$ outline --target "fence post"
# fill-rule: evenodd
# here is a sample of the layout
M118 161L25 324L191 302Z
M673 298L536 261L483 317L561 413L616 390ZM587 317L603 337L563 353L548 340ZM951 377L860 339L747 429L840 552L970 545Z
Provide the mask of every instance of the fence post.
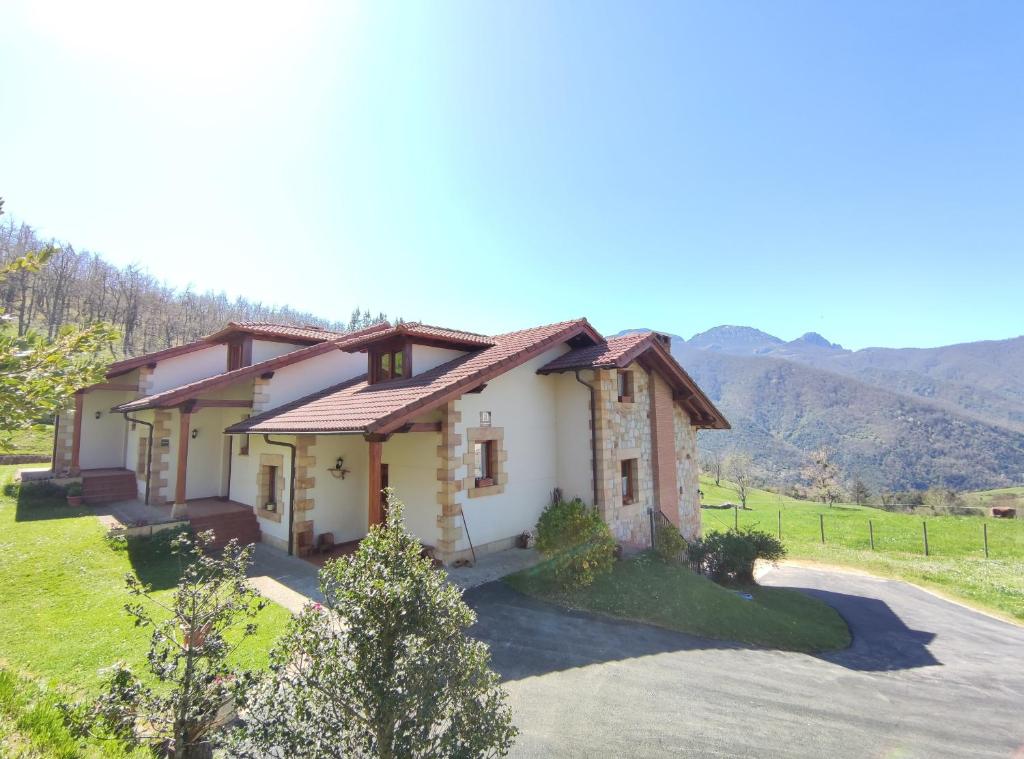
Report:
M871 519L868 520L869 528L869 532L870 546L872 551L874 551L875 547L873 531L873 523Z
M819 512L819 525L820 529L821 543L824 544L825 542L824 523L823 519L824 515Z
M927 529L926 523L923 519L922 524L923 532L924 550L925 557L929 556L929 549Z
M782 512L783 511L779 510L778 515L778 536L781 541L782 535Z
M989 558L989 551L987 531L987 523L983 521L983 533L984 545L985 559Z
M738 506L734 506L734 528L737 532L738 530Z

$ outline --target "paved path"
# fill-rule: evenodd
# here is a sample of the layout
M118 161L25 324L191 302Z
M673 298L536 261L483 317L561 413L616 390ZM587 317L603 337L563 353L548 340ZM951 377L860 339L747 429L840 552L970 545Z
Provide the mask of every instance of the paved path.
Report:
M480 615L474 634L491 644L494 667L503 675L521 732L513 756L670 756L823 757L907 757L1024 756L1024 630L941 599L904 583L844 573L789 567L773 570L761 580L766 584L800 588L834 605L849 622L855 641L849 650L817 657L716 642L651 627L566 611L519 595L499 582L469 590L466 597Z

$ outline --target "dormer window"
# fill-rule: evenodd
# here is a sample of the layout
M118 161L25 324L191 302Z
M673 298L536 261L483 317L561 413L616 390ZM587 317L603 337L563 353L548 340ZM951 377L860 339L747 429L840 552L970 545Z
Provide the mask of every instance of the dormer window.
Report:
M409 367L405 348L370 352L370 367L371 383L403 378L409 376Z

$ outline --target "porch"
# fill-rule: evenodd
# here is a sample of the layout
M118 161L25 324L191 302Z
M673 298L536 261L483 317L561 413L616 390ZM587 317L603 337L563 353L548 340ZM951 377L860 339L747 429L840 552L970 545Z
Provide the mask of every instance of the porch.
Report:
M137 537L151 536L164 530L189 525L196 531L214 530L215 536L215 547L221 547L233 538L243 544L260 542L261 537L259 527L251 507L233 501L216 498L200 498L186 502L184 513L172 515L173 505L147 505L136 499L103 504L92 508L108 532Z

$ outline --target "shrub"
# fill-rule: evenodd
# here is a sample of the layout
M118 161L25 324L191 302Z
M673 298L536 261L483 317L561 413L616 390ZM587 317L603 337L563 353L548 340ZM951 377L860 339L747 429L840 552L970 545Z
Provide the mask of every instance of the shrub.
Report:
M566 587L583 587L592 584L596 577L611 570L614 561L616 545L608 527L597 510L589 508L579 499L568 501L557 501L548 506L541 515L536 528L536 542L538 550L548 558L550 567L557 582Z
M83 485L79 482L72 482L66 487L65 492L66 495L75 497L77 496L81 496L83 492Z
M689 544L687 548L687 557L693 563L700 566L704 572L717 582L733 582L743 584L754 583L753 571L756 560L777 561L785 556L785 548L777 538L765 532L754 530L742 531L730 530L726 532L713 532L704 537Z
M660 520L656 530L654 547L657 554L666 562L676 562L680 560L688 545L677 528L670 521Z

